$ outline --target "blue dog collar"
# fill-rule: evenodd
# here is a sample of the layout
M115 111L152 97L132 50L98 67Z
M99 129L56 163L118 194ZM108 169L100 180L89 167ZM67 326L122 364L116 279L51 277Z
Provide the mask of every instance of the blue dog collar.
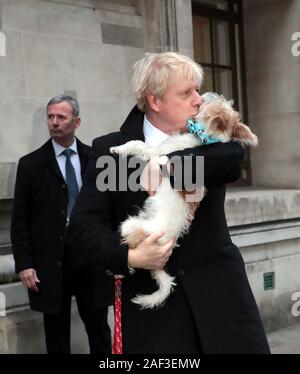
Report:
M205 126L200 122L199 121L195 121L192 119L188 119L186 127L190 133L191 133L195 135L199 138L201 144L207 144L205 145L216 143L221 141L219 139L206 134L205 130L206 130Z

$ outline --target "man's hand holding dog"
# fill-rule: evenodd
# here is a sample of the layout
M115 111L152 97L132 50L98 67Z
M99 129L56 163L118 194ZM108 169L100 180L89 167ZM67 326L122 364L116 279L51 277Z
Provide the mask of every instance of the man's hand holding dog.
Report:
M158 240L164 236L164 233L160 232L149 236L140 243L139 243L137 247L133 249L129 249L128 254L128 265L133 268L141 268L151 270L158 270L163 268L167 262L172 253L175 243L175 238L162 245L158 244Z

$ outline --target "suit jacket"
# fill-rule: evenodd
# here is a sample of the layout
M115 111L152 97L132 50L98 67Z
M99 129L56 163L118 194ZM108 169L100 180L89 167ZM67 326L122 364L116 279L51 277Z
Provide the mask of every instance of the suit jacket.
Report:
M38 311L48 313L58 313L62 298L62 290L65 268L65 258L66 254L65 235L68 195L67 186L58 165L52 143L50 139L40 148L21 158L18 165L11 228L11 234L12 248L15 261L15 269L17 273L28 268L35 268L40 282L38 286L39 292L29 290L29 297L31 308ZM91 148L76 139L81 166L81 172L83 179L90 157ZM98 294L101 295L101 289ZM106 304L104 295L104 304Z
M122 296L123 350L130 353L142 353L145 340L148 346L156 347L156 352L165 353L166 346L159 346L167 333L169 340L177 339L180 346L180 334L185 334L184 315L192 315L195 324L193 328L198 336L205 353L268 353L269 349L256 304L247 279L243 260L237 247L232 243L227 225L224 211L225 185L238 179L240 175L240 165L244 155L244 150L237 142L223 144L219 143L189 149L171 154L181 156L190 155L194 161L196 156L204 156L204 179L208 192L201 202L189 231L179 242L180 246L175 248L167 266L169 273L176 275L177 286L163 308L142 311L129 300L137 294L153 292L156 286L148 271L140 269L133 275L127 275L123 281ZM134 139L144 140L143 133L143 114L135 107L128 116L120 131L95 139L92 146L93 154L86 180L74 211L73 220L68 230L68 239L79 258L83 257L87 261L95 261L115 273L128 274L127 267L128 247L120 243L119 224L130 214L134 214L148 196L145 192L119 191L99 192L96 187L97 176L101 170L96 168L96 160L100 156L109 154L109 148L114 145L119 145ZM170 323L172 318L172 328L165 331L165 325ZM179 298L172 297L179 292L183 295Z

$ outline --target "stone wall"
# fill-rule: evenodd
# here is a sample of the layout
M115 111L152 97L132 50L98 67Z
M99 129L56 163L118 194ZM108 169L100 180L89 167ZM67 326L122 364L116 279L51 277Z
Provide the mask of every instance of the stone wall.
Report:
M178 50L192 56L191 0L54 0L0 0L0 30L6 38L6 56L0 56L0 256L9 253L9 223L16 166L19 157L39 146L48 138L45 114L45 106L50 97L59 93L70 93L77 97L81 106L82 127L77 131L80 138L89 144L95 136L118 129L134 102L130 86L130 67L146 51ZM300 181L298 172L300 159L298 136L300 119L300 84L299 58L291 55L292 34L300 30L300 0L244 0L245 44L249 115L249 123L260 139L260 146L251 155L253 183L257 188L235 189L228 192L226 210L233 241L241 248L250 282L268 332L300 320L291 314L293 293L300 291L299 273L300 259ZM0 286L0 296L5 295L10 314L0 320L1 352L19 353L44 352L42 333L41 315L25 310L27 301L26 292L19 283ZM74 310L75 342L82 339L83 345L75 347L76 352L86 352L85 334ZM264 277L265 273L275 273L275 287L269 290L264 290ZM30 333L32 345L25 344Z
M259 305L266 328L270 331L300 320L292 314L293 294L300 291L299 273L300 259L300 198L299 194L300 182L299 166L300 162L300 151L298 139L300 118L300 58L292 53L293 40L292 35L296 32L300 32L300 0L268 0L264 1L252 0L244 0L244 23L249 123L260 139L259 146L251 152L252 176L253 185L260 188L249 191L241 191L235 197L232 207L240 205L240 227L233 228L233 240L237 241L246 262L249 279ZM263 276L267 273L274 273L275 285L273 289L263 290Z
M105 133L118 130L134 102L130 84L130 71L132 64L144 54L143 20L140 13L138 0L25 0L0 0L0 42L5 42L5 48L0 48L0 253L0 271L7 277L6 273L10 250L9 226L17 160L23 155L39 147L48 137L46 122L45 105L52 96L63 93L76 96L79 101L81 109L82 124L77 133L78 137L86 143L91 144L92 139ZM42 315L28 310L27 294L23 286L18 283L0 285L0 353L45 353L42 323ZM87 339L76 309L73 307L73 353L88 353ZM5 307L1 304L5 299Z
M294 302L293 295L300 291L300 280L299 276L300 260L300 190L286 190L259 188L242 188L233 189L227 193L226 206L226 214L233 242L239 247L246 265L247 274L265 326L267 331L272 331L300 321L300 317L293 314L292 310ZM271 274L274 278L274 283L272 287L265 287L265 277Z
M134 103L130 85L130 69L134 62L142 56L144 48L142 18L137 12L134 1L115 1L109 2L86 0L69 1L21 0L0 0L0 31L6 36L6 56L0 56L0 116L1 120L0 145L0 198L12 198L12 184L15 165L20 156L40 146L48 137L45 113L45 106L49 98L57 94L68 93L76 96L81 106L82 124L77 133L80 139L90 144L93 138L105 133L117 130Z
M254 185L258 186L284 188L300 188L299 166L300 162L300 151L298 139L299 135L300 111L300 57L292 55L292 46L296 42L292 40L292 35L296 32L300 32L300 0L269 0L265 1L249 0L244 0L244 22L249 116L249 122L260 139L259 147L252 154L252 180Z

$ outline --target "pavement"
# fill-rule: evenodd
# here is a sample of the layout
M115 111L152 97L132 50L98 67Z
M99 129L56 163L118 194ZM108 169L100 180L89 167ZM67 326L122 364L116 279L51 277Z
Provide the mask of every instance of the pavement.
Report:
M267 338L269 343L272 354L300 354L300 322L291 325L287 327L277 330L267 334ZM109 323L112 329L113 323L113 310L111 306L108 316L109 318Z
M272 354L300 354L300 323L296 323L288 327L277 330L266 335L267 336Z
M300 322L291 325L287 327L277 330L267 334L267 338L269 343L272 354L300 354ZM109 323L113 332L113 308L110 306L108 315L109 319Z

